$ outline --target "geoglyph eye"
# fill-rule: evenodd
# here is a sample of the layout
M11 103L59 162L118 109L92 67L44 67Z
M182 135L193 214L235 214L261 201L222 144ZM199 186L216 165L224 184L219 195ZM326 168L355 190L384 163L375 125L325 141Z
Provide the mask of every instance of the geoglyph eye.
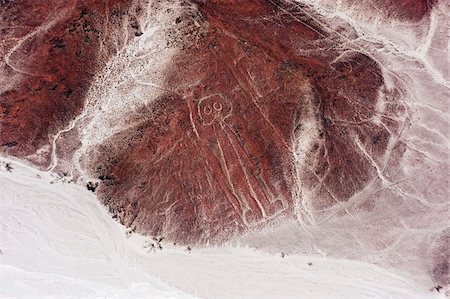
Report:
M210 106L208 105L207 107L206 105L203 109L203 113L206 115L210 115L212 112L212 110Z
M213 105L214 110L219 111L221 111L223 107L222 103L218 102L214 102Z

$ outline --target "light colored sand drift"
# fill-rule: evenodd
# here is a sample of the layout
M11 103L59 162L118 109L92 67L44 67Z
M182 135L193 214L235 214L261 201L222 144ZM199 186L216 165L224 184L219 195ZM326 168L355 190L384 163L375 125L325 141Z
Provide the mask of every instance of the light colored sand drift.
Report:
M128 297L165 298L185 298L191 295L206 298L262 298L398 298L439 298L437 294L432 294L422 286L370 264L317 257L271 255L244 248L216 248L187 250L162 243L164 249L151 252L144 248L145 238L133 235L127 238L123 227L117 224L89 192L73 184L58 181L46 173L37 171L10 161L13 168L10 172L4 168L7 162L3 160L0 175L0 223L2 230L0 241L1 256L0 275L0 296L17 298L32 297L107 297L124 298Z

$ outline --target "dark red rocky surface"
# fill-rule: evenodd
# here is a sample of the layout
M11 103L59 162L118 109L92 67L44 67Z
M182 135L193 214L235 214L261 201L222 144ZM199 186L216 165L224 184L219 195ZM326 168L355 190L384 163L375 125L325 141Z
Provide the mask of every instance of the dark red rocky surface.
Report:
M167 75L167 88L175 92L163 96L153 103L150 112L143 108L142 117L146 121L113 137L99 152L93 166L97 178L107 178L99 187L100 198L123 223L138 231L156 235L161 234L182 243L201 243L221 241L233 234L275 219L293 216L294 194L299 187L303 188L315 210L323 210L348 199L365 186L375 176L375 169L367 155L376 159L384 155L390 135L385 126L373 122L379 91L383 84L380 67L365 54L347 50L341 38L312 20L306 8L284 2L256 1L243 5L238 1L199 1L197 18L202 21L202 37L194 44L189 44L174 60ZM313 143L307 150L304 165L295 165L295 140L312 138L305 130L308 122L317 123ZM402 113L393 101L386 113ZM395 131L397 123L386 124ZM357 146L357 141L368 153Z
M189 10L183 18L195 21L195 40L191 35L182 40L182 47L166 72L166 89L171 90L140 112L140 123L116 134L92 152L90 166L93 174L102 181L98 189L99 197L124 224L146 234L162 234L182 243L201 243L221 241L233 234L285 217L293 217L296 200L306 196L311 209L322 211L348 199L367 185L376 174L375 162L382 162L390 136L399 132L396 116L406 113L395 93L385 90L380 66L343 35L327 28L324 22L306 7L294 1L192 1L198 11ZM74 1L41 1L38 6L32 1L1 1L0 14L2 21L1 70L3 75L0 93L0 144L2 153L25 157L42 167L49 164L51 137L81 112L92 78L118 49L127 43L118 28L126 27L133 37L142 35L136 20L141 8L128 1ZM429 11L432 1L380 1L362 3L368 7L380 5L402 18L418 20ZM375 110L380 96L385 100L386 108L381 114ZM402 150L394 151L390 158L395 161ZM47 145L40 158L32 155ZM303 139L308 144L298 149ZM186 25L178 18L175 24Z
M428 125L415 127L407 138L399 142L403 130L412 124L415 111L409 111L401 85L422 82L430 97L445 98L444 92L434 94L424 73L434 71L442 87L431 59L427 64L406 53L404 59L417 64L411 73L398 77L383 77L383 68L370 54L403 56L381 45L364 47L364 37L354 41L356 32L329 23L327 18L294 1L266 0L236 1L194 0L177 3L176 8L186 12L172 21L173 28L163 28L167 48L148 45L147 51L169 49L170 64L164 72L163 86L153 84L165 92L152 101L154 94L132 93L142 99L142 106L137 105L126 122L126 128L102 132L108 137L104 142L99 140L77 162L72 155L84 146L82 138L87 120L80 121L75 129L63 133L57 143L58 171L91 176L77 177L107 206L113 216L132 230L189 246L223 242L235 235L296 217L298 225L318 221L341 212L353 217L344 206L368 186L375 191L353 206L352 212L372 217L361 227L372 226L367 238L374 236L374 255L397 253L397 247L382 247L401 242L402 232L417 231L417 252L405 257L426 266L437 290L448 284L448 229L431 236L426 209L432 210L439 219L446 203L438 203L445 188L441 178L448 174L447 162L440 161L441 149L448 149L440 141L445 110L428 101L418 102L416 124L427 119ZM0 0L0 154L24 159L42 168L50 166L53 137L83 112L91 82L119 52L145 36L138 20L145 8L166 8L163 1L98 0ZM340 2L355 15L400 23L424 24L436 0L347 0ZM439 51L438 36L430 30L430 49L423 54ZM368 240L355 238L354 243L363 248ZM336 240L355 229L350 224ZM423 217L408 224L409 214ZM401 257L394 257L390 265L402 264ZM326 239L333 231L313 237ZM74 170L74 162L87 168ZM425 145L432 149L429 154L422 150ZM126 73L123 80L132 86ZM385 224L391 231L382 233ZM127 98L116 98L127 104ZM377 207L376 200L385 200ZM114 104L104 106L114 110Z
M32 0L28 1L0 1L0 21L1 25L0 38L2 42L0 50L0 65L2 77L0 92L0 146L2 152L22 157L31 155L44 146L49 145L51 136L77 116L83 107L85 95L95 74L116 50L121 41L115 32L124 25L125 19L136 14L136 8L131 7L132 2L123 0L107 1L63 1L43 0L38 2ZM32 162L44 166L48 166L50 153L48 149L40 153L41 157L30 158Z

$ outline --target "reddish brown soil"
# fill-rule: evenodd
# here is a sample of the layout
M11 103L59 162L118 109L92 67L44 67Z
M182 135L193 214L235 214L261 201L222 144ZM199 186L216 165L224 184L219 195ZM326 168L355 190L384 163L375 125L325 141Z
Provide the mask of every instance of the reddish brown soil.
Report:
M293 216L295 179L299 178L315 209L320 210L346 200L365 186L374 177L375 169L365 154L358 149L355 139L376 159L385 152L389 135L383 127L372 123L379 88L383 85L380 68L373 60L361 53L350 52L338 58L345 49L342 40L313 21L302 7L288 4L284 2L255 0L242 5L242 1L196 1L203 27L195 41L191 43L175 58L167 78L167 88L175 91L162 97L151 106L152 111L142 110L142 124L116 135L101 148L93 166L96 174L103 181L99 189L100 197L120 221L138 231L154 235L161 234L180 243L201 243L222 241L234 233L266 223L272 218L279 219ZM295 172L293 151L295 138L305 138L306 112L308 107L312 109L315 121L319 123L318 138L307 154L305 165L298 176Z
M130 10L131 1L119 0L105 2L100 0L67 1L53 0L0 1L0 9L1 26L0 37L2 41L0 51L0 73L3 79L9 77L16 80L12 85L0 87L0 151L22 157L35 153L41 147L49 144L49 137L71 121L82 110L84 98L94 74L115 49L116 40L111 40L110 36L117 38L113 33L121 26L125 15L134 13ZM44 166L49 162L49 153L45 152L41 160L31 161ZM53 20L54 24L33 35L31 33ZM1 80L5 86L8 80Z
M140 123L113 136L88 156L90 171L101 181L95 192L118 220L133 230L150 235L162 235L172 241L190 245L223 242L235 234L294 216L295 208L302 209L304 201L316 215L349 199L364 188L378 175L375 166L389 165L390 172L396 172L405 144L393 144L385 160L390 133L398 134L405 111L394 91L385 91L380 66L363 53L349 49L350 42L341 35L327 30L314 13L294 2L275 0L193 0L199 13L188 12L184 17L191 25L169 38L175 45L180 43L179 34L187 34L181 39L182 49L167 71L166 90L172 90L140 110ZM133 38L142 34L136 20L141 10L136 0L0 0L0 153L25 158L42 168L49 165L51 136L80 114L93 77L116 51L126 44L123 29ZM351 4L389 19L416 22L427 16L437 0L346 0ZM430 271L438 288L448 283L449 238L447 230L441 238L434 241ZM58 157L68 162L79 143L77 131L64 133L59 145L62 152ZM315 140L306 149L304 160L296 161L294 153L298 141L309 140L312 135ZM377 115L376 108L379 92L384 91L385 110ZM313 122L316 126L313 135L307 129ZM88 185L93 192L98 184L94 182ZM187 23L177 18L180 29ZM46 146L45 150L35 155L36 151Z

